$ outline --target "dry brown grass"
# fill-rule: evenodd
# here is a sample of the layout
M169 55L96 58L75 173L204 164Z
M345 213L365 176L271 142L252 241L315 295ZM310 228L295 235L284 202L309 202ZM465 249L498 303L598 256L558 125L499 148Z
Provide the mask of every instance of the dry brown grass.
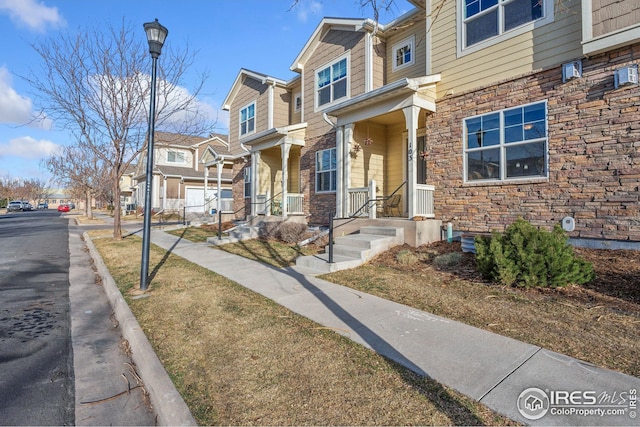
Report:
M461 253L459 243L441 243L419 248L397 247L359 268L325 275L324 279L507 336L634 376L640 376L640 302L640 252L628 251L577 251L584 257L591 256L597 276L597 280L586 286L570 286L556 290L522 289L503 287L485 282L476 271L474 255ZM459 263L449 264L454 257L445 254L459 254ZM600 257L606 257L606 262L597 262ZM413 257L414 262L406 262Z
M95 243L133 311L199 424L236 425L502 425L513 423L465 397L432 381L422 378L337 334L293 313L221 276L199 267L152 245L150 257L151 281L149 298L128 299L129 291L137 286L141 248L140 239L128 237L119 242L109 239L96 239Z
M295 265L296 259L300 256L317 254L321 249L313 245L302 247L287 244L271 239L253 239L244 241L222 245L215 248L231 253L243 256L250 259L272 265L276 267L286 267Z

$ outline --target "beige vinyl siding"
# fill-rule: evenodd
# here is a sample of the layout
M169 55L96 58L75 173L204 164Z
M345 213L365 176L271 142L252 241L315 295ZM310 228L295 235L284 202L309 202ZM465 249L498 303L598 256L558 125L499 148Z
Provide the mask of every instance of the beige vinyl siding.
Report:
M289 106L291 102L291 96L287 89L282 87L276 86L274 89L274 107L273 115L274 127L281 127L289 125Z
M292 146L290 150L289 156L288 167L288 178L289 192L296 193L300 193L300 162L301 146Z
M640 3L636 0L592 0L592 13L593 37L597 37L603 35L635 25L640 24Z
M301 111L295 112L295 98L298 94L302 97L301 82L299 79L295 84L291 86L289 90L290 92L290 101L289 105L290 117L289 124L296 124L301 123L302 111L303 105L300 110Z
M386 146L386 127L364 122L356 125L354 135L354 141L361 145L361 149L355 157L351 156L351 188L358 188L368 186L370 180L375 180L380 194L376 194L382 197L384 189ZM369 136L374 142L370 145L365 145L364 141Z
M271 197L280 192L281 192L282 173L281 168L281 158L279 148L270 148L261 152L259 168L258 194L265 194L269 191Z
M178 198L178 188L180 181L179 179L175 178L168 178L165 180L166 186L166 197L169 199L174 199ZM182 193L181 196L185 196Z
M387 140L387 158L386 179L384 187L384 195L388 195L403 183L404 165L403 146L406 144L404 135L406 131L404 124L399 124L394 126L390 126L387 130L388 139Z
M351 98L364 92L364 33L351 31L331 30L324 37L316 47L313 54L304 65L303 75L304 85L304 101L305 120L308 124L308 130L307 134L311 137L324 134L330 131L329 125L323 120L321 111L315 112L316 103L315 94L316 71L329 64L349 51L349 88L347 98Z
M238 92L230 109L230 138L239 138L239 110L254 102L256 103L255 112L255 134L267 129L268 119L268 94L267 85L260 82L252 78L245 77L241 87Z
M432 47L433 51L433 73L441 73L442 79L438 86L438 93L440 97L467 91L538 70L555 66L582 56L581 39L580 4L579 0L561 0L561 4L555 3L555 21L530 31L510 38L472 53L457 57L456 40L456 1L447 1L433 25Z
M374 48L373 46L373 89L375 89L384 86L387 80L386 67L386 54L387 44L378 37L376 35L373 39Z
M393 33L393 35L387 39L386 47L387 49L387 57L386 72L388 77L387 84L403 78L412 78L426 75L426 39L425 34L426 28L425 23L425 19L421 19L406 29ZM393 49L396 44L411 37L414 37L414 63L408 66L401 68L393 73L393 65L395 58Z

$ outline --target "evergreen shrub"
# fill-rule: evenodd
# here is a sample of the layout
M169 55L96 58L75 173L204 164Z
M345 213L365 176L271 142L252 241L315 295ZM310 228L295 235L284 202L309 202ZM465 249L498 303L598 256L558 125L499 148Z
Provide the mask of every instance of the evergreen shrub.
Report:
M585 261L576 257L572 248L568 243L568 237L560 225L556 225L551 232L539 229L522 219L518 219L501 234L494 232L491 237L485 236L476 236L475 240L476 254L476 262L478 269L485 278L507 286L515 285L521 287L561 287L572 283L579 284L587 283L595 277L591 263Z

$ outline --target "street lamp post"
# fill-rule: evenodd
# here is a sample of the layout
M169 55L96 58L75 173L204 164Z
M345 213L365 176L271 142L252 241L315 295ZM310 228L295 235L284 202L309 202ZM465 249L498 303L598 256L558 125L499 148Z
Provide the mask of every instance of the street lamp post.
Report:
M154 146L155 119L156 107L155 103L156 99L156 80L157 60L160 55L165 40L169 31L156 20L153 22L145 23L144 27L149 45L149 49L152 59L151 89L150 96L150 109L148 127L147 161L146 170L143 233L142 258L140 281L140 290L147 290L148 286L148 281L149 259L152 203L152 190Z

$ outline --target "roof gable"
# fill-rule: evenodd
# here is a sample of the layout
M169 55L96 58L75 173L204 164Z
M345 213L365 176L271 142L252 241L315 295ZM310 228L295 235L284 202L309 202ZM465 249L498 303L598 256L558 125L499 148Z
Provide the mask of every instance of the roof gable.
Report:
M258 81L263 84L267 84L267 83L286 87L288 83L284 80L246 69L242 68L239 72L231 88L222 105L222 109L228 111L230 110L233 100L242 86L246 78L251 78Z
M325 35L331 30L354 31L361 31L367 28L371 31L374 28L372 20L360 18L328 18L324 17L320 22L290 67L293 72L301 72L306 62L318 46Z

